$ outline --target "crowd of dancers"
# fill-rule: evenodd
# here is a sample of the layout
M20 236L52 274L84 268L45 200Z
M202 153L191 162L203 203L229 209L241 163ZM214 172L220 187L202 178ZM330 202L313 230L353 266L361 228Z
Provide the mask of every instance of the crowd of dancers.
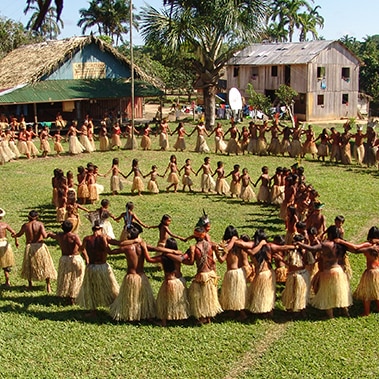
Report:
M37 136L36 131L39 125L27 126L23 118L19 122L14 117L9 124L3 120L0 124L1 128L0 141L0 163L5 163L24 155L29 159L40 155L45 157L51 154L49 139L53 141L55 154L59 156L65 152L62 142L68 141L68 154L75 155L84 152L90 153L96 150L95 139L99 139L99 151L106 151L117 149L138 149L137 135L141 137L140 146L143 150L150 150L152 146L151 135L159 136L159 150L170 150L170 137L176 135L176 140L172 147L177 151L187 150L186 139L196 132L197 136L194 152L209 153L210 149L208 145L207 138L214 135L215 153L226 154L287 155L295 158L304 157L308 154L323 161L328 158L333 162L345 164L352 164L352 154L359 165L376 166L379 161L379 139L375 130L376 123L371 121L367 123L366 132L362 132L364 127L358 124L356 132L352 134L352 125L351 121L346 121L341 132L334 127L324 129L317 137L311 124L306 127L297 122L293 128L282 124L276 119L270 123L266 121L257 123L251 120L247 126L241 126L232 119L230 126L225 132L222 125L219 121L213 130L208 131L202 121L191 127L191 132L187 131L184 123L180 122L175 129L171 130L167 119L163 119L156 128L151 128L147 122L139 131L129 123L123 128L119 122L110 123L108 119L101 120L98 136L94 134L94 124L92 119L88 114L79 128L77 122L73 121L67 130L66 136L61 135L61 130L66 127L66 123L59 114L55 123L57 128L55 134L51 135L48 126L44 126ZM34 144L37 137L40 141L40 149ZM121 137L126 137L126 143L122 143Z
M357 299L363 301L365 315L370 314L370 301L375 301L379 311L379 228L370 228L366 242L356 245L344 240L344 216L337 216L333 225L326 228L326 220L322 213L323 204L318 200L318 192L306 180L303 169L295 164L283 174L277 169L277 174L283 176L283 195L280 201L280 214L285 223L286 236L275 236L271 242L262 228L251 237L240 233L231 225L226 227L222 241L214 242L210 236L211 224L206 213L201 217L190 236L178 236L170 230L171 216L164 215L159 225L148 225L136 216L133 202L127 202L125 211L116 217L109 211L109 200L102 199L100 207L92 212L85 208L85 197L79 205L80 190L74 190L69 175L65 176L60 168L55 170L53 180L53 199L62 228L60 233L47 232L36 211L29 211L28 220L17 232L2 220L6 212L0 209L0 260L5 276L5 285L10 286L10 273L15 258L6 232L14 238L17 247L19 237L25 235L26 243L21 273L31 289L34 281L46 281L47 291L51 292L51 280L57 279L57 295L68 299L95 314L98 307L108 307L112 318L119 321L159 320L164 325L171 320L184 320L192 316L201 324L210 322L211 318L224 311L240 319L248 318L248 313L271 316L275 307L277 283L285 283L280 302L288 312L304 315L307 305L326 311L328 317L334 317L333 310L339 307L346 316L353 300L350 288L351 270L346 251L361 253L366 257L367 267L354 294ZM163 282L156 297L144 272L144 262L161 264L164 272ZM127 262L127 272L120 287L107 258L115 254L124 254ZM79 224L78 209L86 211L92 224L92 234L80 239L77 230ZM56 239L62 252L57 273L49 251L44 242L46 238ZM158 228L159 241L156 247L139 237L144 228ZM196 273L188 289L181 268L183 264L196 266ZM226 271L218 292L216 262L226 262ZM110 219L125 223L120 238L115 238ZM194 238L195 242L184 252L178 250L176 239L186 242ZM91 163L83 171L83 176L93 176L96 169ZM86 190L98 194L90 200L97 203L99 194L90 186L97 184L90 180ZM63 196L66 202L65 208L60 210ZM159 252L151 257L150 252ZM268 174L262 169L262 176Z

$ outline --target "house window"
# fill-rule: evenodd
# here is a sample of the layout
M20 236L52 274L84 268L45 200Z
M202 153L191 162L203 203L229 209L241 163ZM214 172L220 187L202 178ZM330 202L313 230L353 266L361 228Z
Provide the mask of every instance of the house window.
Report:
M252 69L251 74L254 79L258 77L258 68L257 66L253 66Z
M318 95L317 98L317 105L322 106L324 105L324 95Z
M271 76L273 77L277 77L278 75L278 66L271 66Z
M317 78L320 80L324 78L325 76L325 71L326 73L325 67L321 66L318 66L317 69Z
M237 66L234 66L233 71L233 77L238 77L239 75L239 68L241 67Z
M349 94L342 94L342 104L348 105L349 99Z
M342 79L348 82L349 80L350 82L350 67L343 67L342 70Z

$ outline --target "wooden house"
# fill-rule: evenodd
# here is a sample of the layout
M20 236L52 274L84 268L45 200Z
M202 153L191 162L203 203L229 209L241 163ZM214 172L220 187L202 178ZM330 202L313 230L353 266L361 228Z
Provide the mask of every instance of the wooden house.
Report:
M95 119L102 119L106 113L126 117L131 116L131 69L130 62L116 50L101 40L92 36L83 36L28 45L23 46L11 52L0 61L0 113L19 115L24 114L26 121L53 121L59 111L65 120L82 119L88 114ZM134 65L135 79L135 118L143 118L143 98L150 96L159 96L163 94L159 87L160 83L147 76L140 68Z
M335 119L357 116L359 81L359 72L360 60L339 41L319 41L287 43L268 43L254 44L240 51L228 61L227 70L227 88L237 87L248 102L249 95L247 91L248 83L252 84L255 91L269 96L275 103L275 91L282 84L288 85L298 92L294 105L294 112L298 119L305 121Z

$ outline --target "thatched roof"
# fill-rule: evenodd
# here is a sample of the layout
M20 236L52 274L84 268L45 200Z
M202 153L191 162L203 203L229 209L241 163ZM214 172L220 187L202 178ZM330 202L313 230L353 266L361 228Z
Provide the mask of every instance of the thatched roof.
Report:
M117 59L124 64L130 66L130 61L111 46L100 39L92 36L74 37L61 40L48 41L40 43L22 46L9 53L5 58L0 61L0 91L23 84L31 84L41 80L45 76L50 74L71 58L79 51L89 44L94 43L102 50L111 54ZM134 66L136 78L146 81L158 87L162 87L162 83L143 72L138 66Z

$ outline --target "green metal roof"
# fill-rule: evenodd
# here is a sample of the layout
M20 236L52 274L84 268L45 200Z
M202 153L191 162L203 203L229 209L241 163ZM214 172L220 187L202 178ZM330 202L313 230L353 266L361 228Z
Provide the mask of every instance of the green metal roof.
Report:
M38 103L78 100L83 99L100 99L123 98L131 96L131 83L120 79L79 79L77 80L50 80L42 81L27 85L23 87L10 92L8 91L2 96L0 92L0 104L15 104ZM150 97L164 95L161 90L146 82L135 80L135 97Z

